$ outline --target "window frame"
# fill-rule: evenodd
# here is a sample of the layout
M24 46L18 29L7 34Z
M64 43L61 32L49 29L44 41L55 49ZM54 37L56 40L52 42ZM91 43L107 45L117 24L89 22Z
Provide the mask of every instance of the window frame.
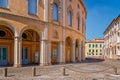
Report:
M59 6L57 3L53 3L52 6L52 20L59 21L59 9L60 11ZM54 9L53 6L57 5L55 6L57 6L57 18L55 19L53 15L54 11L53 13Z
M68 14L68 25L72 27L73 21L72 15L72 11L69 11Z

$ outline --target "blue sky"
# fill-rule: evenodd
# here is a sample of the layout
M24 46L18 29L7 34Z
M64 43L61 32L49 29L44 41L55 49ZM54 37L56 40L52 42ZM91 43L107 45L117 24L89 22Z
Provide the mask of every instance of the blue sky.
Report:
M112 21L113 19L117 17L120 13L120 0L83 0L86 6L87 10L87 14L86 27L87 27L86 32L86 36L87 40L89 40L95 38L99 38L104 37L103 33L108 26Z

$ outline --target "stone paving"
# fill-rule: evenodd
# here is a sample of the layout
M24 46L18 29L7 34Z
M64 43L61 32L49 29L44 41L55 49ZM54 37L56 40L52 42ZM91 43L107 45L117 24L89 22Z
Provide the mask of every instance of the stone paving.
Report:
M4 68L0 68L0 80L120 80L120 75L115 75L114 69L113 66L117 67L118 74L120 74L120 61L116 60L108 60L104 61L100 60L93 59L89 60L84 61L86 62L80 63L76 63L76 64L74 63L62 65L57 65L45 66L41 67L43 66L35 66L36 68L36 76L33 76L33 66L24 67L18 68L8 67L8 77L4 77L3 72L4 72ZM65 68L65 76L63 76L63 68Z

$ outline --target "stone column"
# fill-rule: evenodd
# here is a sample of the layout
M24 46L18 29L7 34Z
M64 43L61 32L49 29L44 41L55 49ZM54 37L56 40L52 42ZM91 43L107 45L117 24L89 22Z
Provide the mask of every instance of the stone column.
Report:
M72 62L75 62L75 41L73 41L72 44Z
M83 54L82 52L83 56L83 60L85 60L85 46L83 46Z
M19 39L19 45L18 43L19 47L19 52L18 59L19 59L18 62L19 60L18 65L19 68L22 64L22 38Z
M48 50L48 56L47 54L48 58L48 65L51 65L51 42L49 40L48 44L48 48L47 52Z
M83 59L83 46L81 42L81 62Z
M40 49L40 65L45 65L45 44L43 40L42 39L40 46L41 46Z
M112 48L110 48L110 58L112 58Z
M20 37L15 37L14 40L14 67L18 67L18 53L19 55L18 45L19 39L18 38Z
M81 60L81 44L79 42L78 49L79 47L78 58L79 63Z
M60 59L60 64L66 63L65 62L65 42L60 42L59 47Z
M43 40L41 40L41 42L40 47L41 45L40 50L40 64L41 66L48 65L48 48L47 41Z

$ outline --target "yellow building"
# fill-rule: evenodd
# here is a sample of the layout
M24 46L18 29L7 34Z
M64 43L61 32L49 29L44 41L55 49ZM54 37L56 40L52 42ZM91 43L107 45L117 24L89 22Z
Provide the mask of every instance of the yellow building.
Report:
M86 38L85 36L86 30L86 14L87 14L85 6L82 0L0 0L0 65L12 65L16 67L23 66L21 65L35 64L46 65L60 63L66 63L80 61L85 59L84 47Z
M104 56L102 49L103 51L104 39L100 38L96 39L94 39L86 42L85 47L85 53L86 57L90 57L99 58L103 58L103 54Z

